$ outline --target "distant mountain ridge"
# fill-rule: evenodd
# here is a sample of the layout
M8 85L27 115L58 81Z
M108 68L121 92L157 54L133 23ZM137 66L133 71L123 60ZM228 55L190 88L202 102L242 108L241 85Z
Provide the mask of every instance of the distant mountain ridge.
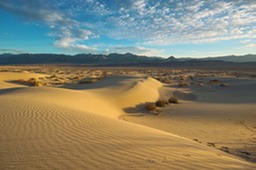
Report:
M256 55L252 54L241 56L237 56L231 55L233 56L212 57L196 59L197 58L176 58L172 56L168 58L155 57L141 56L130 53L123 54L113 53L107 55L103 54L79 54L75 55L55 54L30 54L0 54L0 65L17 64L77 64L100 65L132 65L161 66L170 66L175 65L173 66L192 65L190 66L203 64L203 65L219 63L232 63L234 64L239 63L252 62L256 62Z
M220 61L233 62L256 62L256 54L246 54L248 55L239 56L233 55L225 56L215 57L211 57L203 58L203 60L216 60Z
M147 63L156 62L160 63L166 60L163 58L158 57L154 57L140 56L129 53L123 54L112 53L107 55L101 54L79 54L75 55L55 54L1 54L0 57L0 64L130 64Z

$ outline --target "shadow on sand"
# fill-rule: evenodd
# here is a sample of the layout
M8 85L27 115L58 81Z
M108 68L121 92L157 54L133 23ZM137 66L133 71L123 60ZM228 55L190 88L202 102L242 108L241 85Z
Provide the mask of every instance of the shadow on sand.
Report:
M130 81L136 79L141 79L141 77L131 76L111 76L97 82L92 83L78 84L73 83L71 84L64 84L61 86L58 87L64 88L76 90L95 89L106 88L110 87L113 88L117 88L121 86L119 85L125 84Z

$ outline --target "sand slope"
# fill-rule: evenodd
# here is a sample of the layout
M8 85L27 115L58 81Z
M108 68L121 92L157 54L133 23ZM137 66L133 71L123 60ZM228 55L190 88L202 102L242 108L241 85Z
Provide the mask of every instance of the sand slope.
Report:
M12 85L8 87L4 86L0 88L0 169L252 169L256 166L250 163L215 149L207 147L185 138L144 126L134 124L117 119L121 114L121 107L125 107L158 98L158 89L161 85L157 81L143 77L130 77L126 78L122 77L117 79L118 81L111 80L114 84L98 84L99 88L95 89L87 87L75 88L71 89L47 87L31 87L19 86L15 87ZM0 72L0 80L2 84L7 77L3 78Z
M180 99L180 104L176 105L170 105L165 108L161 109L161 114L157 116L146 114L140 117L130 116L126 116L125 119L136 123L141 124L192 139L196 140L204 145L208 145L225 151L256 163L256 90L255 92L256 83L256 79L232 78L228 78L216 78L219 80L229 84L229 87L221 87L217 85L205 85L204 87L192 86L187 88L166 88L165 93L169 90L169 97L173 93L177 95ZM215 77L207 79L216 79Z

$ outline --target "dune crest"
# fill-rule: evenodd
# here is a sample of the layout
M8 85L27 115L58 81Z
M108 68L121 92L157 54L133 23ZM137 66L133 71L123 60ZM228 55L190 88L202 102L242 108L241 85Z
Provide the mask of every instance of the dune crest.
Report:
M135 105L147 102L152 102L156 101L159 97L159 89L162 85L163 84L152 78L148 77L146 78L138 81L130 88L124 91L120 92L119 97L118 95L115 102L119 107L121 109L128 107L135 106Z

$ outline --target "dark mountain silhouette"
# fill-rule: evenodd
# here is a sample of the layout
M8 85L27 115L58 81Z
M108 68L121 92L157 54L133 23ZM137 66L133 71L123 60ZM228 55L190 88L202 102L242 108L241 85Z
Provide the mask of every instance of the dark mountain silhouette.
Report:
M101 65L108 64L134 64L143 63L148 64L146 63L160 62L158 63L165 61L165 59L158 57L152 57L140 56L129 53L123 54L112 53L107 55L99 54L79 54L75 55L55 54L31 54L25 53L27 54L4 54L0 55L0 64L54 64L103 64Z
M242 56L232 56L216 57L197 59L190 58L182 59L175 58L173 55L168 58L155 57L139 56L134 54L128 53L124 54L112 53L107 55L103 54L79 54L75 55L55 54L31 54L25 53L27 54L0 54L0 65L21 64L79 64L83 65L106 66L179 66L205 66L203 67L219 65L226 66L249 65L252 67L255 66L256 60L256 55L251 54Z
M202 59L205 60L214 60L219 61L234 62L256 62L256 55L254 54L246 54L248 55L238 56L233 55L227 56L213 57L209 57Z

